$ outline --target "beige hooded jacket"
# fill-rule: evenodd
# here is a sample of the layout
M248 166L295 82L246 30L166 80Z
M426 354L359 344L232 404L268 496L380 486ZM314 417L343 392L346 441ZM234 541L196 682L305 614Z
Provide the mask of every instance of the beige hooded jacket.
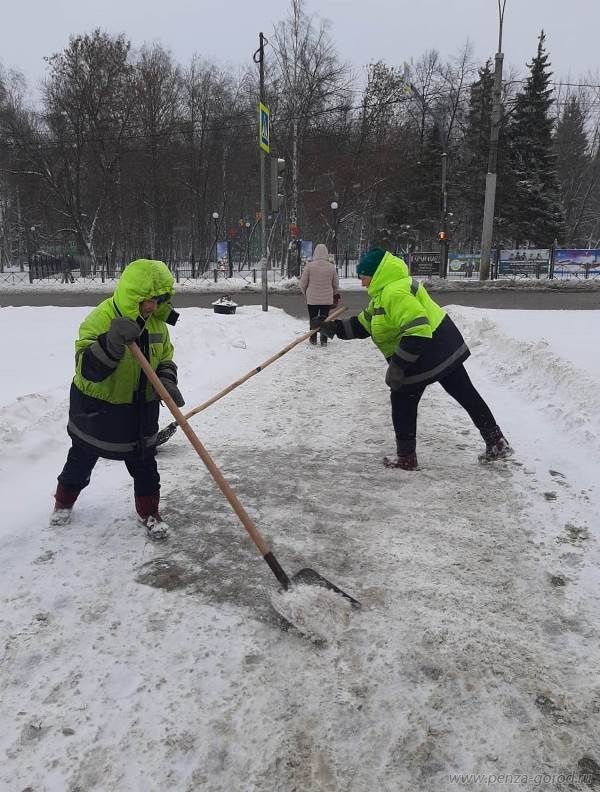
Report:
M314 250L313 259L306 264L300 279L300 286L305 296L308 305L332 305L334 296L338 291L339 282L334 263L329 262L327 246L319 243Z

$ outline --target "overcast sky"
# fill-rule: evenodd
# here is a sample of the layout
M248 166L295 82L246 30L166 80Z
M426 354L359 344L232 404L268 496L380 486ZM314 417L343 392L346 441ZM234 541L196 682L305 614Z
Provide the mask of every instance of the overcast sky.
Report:
M44 57L66 47L70 35L100 27L113 33L124 32L135 46L156 40L170 50L179 63L186 64L194 52L223 63L238 64L246 63L257 46L258 31L262 30L268 37L274 23L285 16L289 5L287 0L106 0L6 0L0 19L0 58L5 67L21 70L33 88L45 71ZM497 0L307 0L307 9L331 21L331 34L341 57L358 69L371 61L382 59L392 65L401 65L404 60L417 59L426 49L437 48L445 58L456 52L468 38L473 43L475 55L483 61L495 52L497 43ZM538 30L545 28L555 78L579 78L589 71L598 73L600 57L597 41L600 27L600 0L507 0L504 43L507 64L522 69L536 51Z

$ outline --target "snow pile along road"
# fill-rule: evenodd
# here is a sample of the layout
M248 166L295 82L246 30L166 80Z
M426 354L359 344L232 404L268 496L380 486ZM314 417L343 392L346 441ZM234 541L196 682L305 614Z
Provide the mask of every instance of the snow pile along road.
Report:
M135 521L131 483L122 464L100 461L68 527L47 527L54 483L68 447L65 428L74 336L85 309L0 309L0 352L9 376L0 398L1 597L0 788L13 790L157 790L369 792L487 790L498 775L554 778L538 788L585 792L600 779L600 688L595 670L600 660L597 423L599 376L592 341L600 336L600 313L494 312L452 308L474 351L466 366L516 449L512 462L483 466L475 461L483 443L467 418L437 385L429 388L420 405L419 472L385 470L380 459L394 450L384 363L369 341L333 342L325 349L302 345L196 418L192 424L289 575L310 566L362 602L362 607L312 626L322 640L311 641L285 623L270 602L279 598L276 581L180 431L159 451L163 512L174 533L168 545L148 545ZM243 306L232 317L187 308L173 333L183 392L190 409L273 354L305 329L305 324L278 311Z
M596 332L598 312L542 311L534 313L523 311L486 311L454 306L452 313L468 336L471 348L479 351L478 359L483 363L494 381L508 383L545 413L549 419L556 422L574 441L586 447L600 461L600 357Z

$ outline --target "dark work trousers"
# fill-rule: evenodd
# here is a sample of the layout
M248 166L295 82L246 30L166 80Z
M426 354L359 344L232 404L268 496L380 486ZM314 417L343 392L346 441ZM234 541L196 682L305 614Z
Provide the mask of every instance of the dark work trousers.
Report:
M322 321L326 320L329 313L332 307L331 305L315 305L307 304L310 321L310 329L313 329L319 326ZM317 333L310 337L310 341L313 345L317 343ZM327 344L327 337L321 334L321 344Z
M496 425L494 417L489 408L472 383L466 370L462 364L447 376L439 380L440 385L463 407L484 438L491 434ZM416 449L416 436L418 404L426 386L415 386L413 392L391 391L392 418L396 437L398 455L404 455L414 453Z
M57 480L67 490L78 492L89 484L92 471L98 460L99 456L91 450L74 443L69 451L65 465ZM124 460L128 471L134 480L134 496L148 496L157 493L160 488L160 480L155 457L157 451L153 448L145 450L144 457L132 456Z

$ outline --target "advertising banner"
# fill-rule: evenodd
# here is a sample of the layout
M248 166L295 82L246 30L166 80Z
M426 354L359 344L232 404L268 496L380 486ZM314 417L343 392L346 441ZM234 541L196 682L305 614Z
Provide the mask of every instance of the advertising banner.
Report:
M455 253L449 252L448 271L449 275L456 274L460 274L466 277L472 277L474 273L478 273L480 264L480 253Z
M310 240L301 240L301 255L304 260L310 260L313 255L313 242Z
M587 277L600 275L600 249L556 249L554 256L554 275L565 275L582 276Z
M216 258L218 264L228 264L228 256L227 241L216 242Z
M440 252L412 252L409 256L408 264L411 275L420 276L439 276L441 260L441 256Z
M500 276L505 275L531 275L536 277L547 276L549 271L550 249L530 249L513 249L501 250L498 266L498 273Z

